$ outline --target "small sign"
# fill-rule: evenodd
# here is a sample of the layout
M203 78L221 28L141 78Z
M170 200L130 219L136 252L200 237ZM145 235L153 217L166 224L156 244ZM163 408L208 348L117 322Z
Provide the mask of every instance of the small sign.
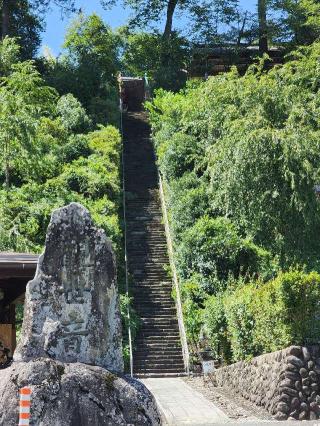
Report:
M211 361L202 361L202 366L204 375L212 374L215 370L214 360L209 360Z

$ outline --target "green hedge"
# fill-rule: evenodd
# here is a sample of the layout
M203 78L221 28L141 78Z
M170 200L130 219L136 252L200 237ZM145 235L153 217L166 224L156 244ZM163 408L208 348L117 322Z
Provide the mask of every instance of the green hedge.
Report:
M212 348L216 355L235 361L241 360L264 353L278 350L291 345L298 345L314 343L320 343L320 274L314 272L307 274L300 271L294 270L289 272L279 274L277 278L266 283L259 281L239 287L233 292L228 292L222 295L208 297L203 312L203 318L204 326Z

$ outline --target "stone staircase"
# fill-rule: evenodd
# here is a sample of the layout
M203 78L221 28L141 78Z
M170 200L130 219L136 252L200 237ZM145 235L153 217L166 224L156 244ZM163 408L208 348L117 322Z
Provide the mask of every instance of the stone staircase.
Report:
M159 196L157 172L147 119L145 113L128 113L124 122L124 153L125 165L124 169L126 188L127 238L128 261L130 278L130 291L134 299L134 307L142 322L138 335L135 342L134 359L134 376L139 377L151 377L176 376L184 374L184 367L175 303L171 296L172 283L165 268L169 263L165 233Z

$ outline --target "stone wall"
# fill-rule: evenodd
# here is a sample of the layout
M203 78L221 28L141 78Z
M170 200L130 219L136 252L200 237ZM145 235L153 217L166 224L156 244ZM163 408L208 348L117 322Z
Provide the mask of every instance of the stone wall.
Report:
M307 347L293 346L286 349L257 357L249 361L243 361L218 369L215 373L215 378L218 386L226 387L237 393L258 406L262 406L278 420L294 419L301 420L309 419L314 420L320 418L320 345L315 345Z

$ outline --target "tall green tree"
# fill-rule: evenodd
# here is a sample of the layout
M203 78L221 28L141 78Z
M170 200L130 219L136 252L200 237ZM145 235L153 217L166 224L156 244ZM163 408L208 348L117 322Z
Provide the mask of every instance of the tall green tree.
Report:
M10 64L10 62L14 57L12 53L14 44L6 38L3 43L0 49L3 58L7 58L7 62L3 64L9 73L2 80L0 86L0 154L5 180L7 191L10 187L10 177L12 161L20 156L23 151L27 150L31 154L33 145L35 141L34 137L40 118L52 108L55 95L55 90L45 86L43 80L32 61L21 62ZM8 53L4 52L7 47Z
M206 0L127 0L122 0L123 5L130 8L133 12L131 23L139 27L149 27L155 22L159 22L159 18L164 18L165 24L162 33L164 40L169 40L174 31L174 19L177 13L183 13L188 17L195 18L195 15L201 14L202 18L207 13L212 13L212 9L216 12L219 10L224 13L229 13L229 8L231 4L239 2L236 0L214 0L210 2ZM107 8L116 4L116 0L101 0L102 4Z
M27 6L30 10L33 15L38 12L43 13L47 10L50 5L53 4L60 7L65 11L75 11L75 0L31 0L27 1L15 0L1 0L0 4L1 8L2 18L2 39L9 35L13 36L17 36L19 34L11 33L12 24L11 21L14 20L14 16L17 10L23 6Z
M229 37L230 25L239 19L239 0L205 0L207 1L197 2L191 6L190 10L191 14L191 29L190 34L191 38L202 43L219 43L224 41Z
M9 2L3 1L0 5L3 20L0 20L0 31L3 40L6 35L18 38L21 49L21 57L24 59L32 58L35 54L40 44L40 34L43 29L43 23L42 19L30 6L28 0L14 0Z
M320 4L319 0L302 0L298 1L294 0L279 0L275 2L275 7L278 11L282 11L282 15L279 20L279 26L282 38L289 40L294 46L311 44L320 37Z
M268 51L268 34L267 15L267 11L268 1L266 0L258 0L257 6L258 6L258 17L259 39L259 50L260 54L267 53Z
M93 118L94 123L115 123L117 119L117 105L118 101L117 74L120 67L118 59L120 46L120 39L102 19L95 14L88 16L80 13L68 30L65 39L63 55L59 59L47 61L46 65L47 82L56 88L61 95L71 93L80 101Z
M186 69L190 58L190 50L188 41L174 32L169 41L164 41L160 33L148 33L144 32L134 33L126 32L122 32L123 46L124 53L122 57L122 68L131 75L144 77L145 73L151 80L152 84L156 87L161 87L170 90L177 90L184 86L186 79L186 74L184 70ZM162 62L164 51L167 56L166 64L164 67Z

